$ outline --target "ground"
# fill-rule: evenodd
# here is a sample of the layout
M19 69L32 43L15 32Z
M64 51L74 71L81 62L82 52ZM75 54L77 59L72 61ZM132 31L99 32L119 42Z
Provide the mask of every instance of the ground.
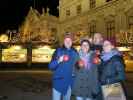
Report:
M0 70L0 100L51 100L51 96L52 82L51 83L52 77L52 73L48 69L34 70L9 70L5 69L7 70ZM133 66L133 62L131 61L126 61L126 66L127 64L126 71L127 78L126 83L126 87L128 95L128 100L133 100Z

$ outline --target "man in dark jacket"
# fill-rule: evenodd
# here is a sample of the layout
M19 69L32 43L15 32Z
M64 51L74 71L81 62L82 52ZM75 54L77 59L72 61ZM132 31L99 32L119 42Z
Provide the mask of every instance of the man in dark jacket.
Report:
M99 90L99 87L97 75L98 74L97 71L97 65L98 63L94 61L97 61L93 59L96 59L95 54L94 52L90 50L90 46L91 46L89 41L86 39L85 39L81 41L81 50L80 48L79 53L80 59L78 63L75 67L75 79L73 89L73 93L76 97L76 100L94 100L94 95L97 95Z
M92 49L93 51L98 50L101 52L102 51L103 37L101 33L95 33L93 37L93 38L92 42L93 40Z
M70 100L71 94L71 89L73 82L73 66L74 68L76 61L77 63L78 55L77 51L73 48L72 47L72 39L71 34L67 34L66 36L65 34L64 42L64 46L60 48L56 49L56 50L50 63L49 64L49 70L50 68L53 72L53 99L51 100L61 100L61 96L63 96L63 100Z
M95 33L93 37L91 50L92 50L96 53L97 57L101 58L100 57L101 53L103 49L102 44L103 46L103 37L101 33ZM103 100L102 95L102 91L99 91L98 95L95 95L96 99L97 100ZM100 76L102 68L101 67L99 63L98 68L98 73L97 71L98 74L98 78ZM100 83L99 86L99 90L101 90L100 87ZM100 81L100 78L99 79Z

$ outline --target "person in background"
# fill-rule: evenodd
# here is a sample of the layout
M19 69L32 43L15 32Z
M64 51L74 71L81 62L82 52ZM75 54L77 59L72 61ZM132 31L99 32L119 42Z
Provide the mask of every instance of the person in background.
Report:
M102 45L103 45L103 37L101 33L95 33L94 36L93 35L92 46L91 46L91 50L94 51L96 53L96 55L99 59L102 59L100 58L101 53L102 53L103 49ZM98 79L101 79L99 77L101 73L102 68L101 68L101 64L98 65ZM103 100L103 97L102 97L102 91L99 92L99 94L97 95L97 98L98 100ZM100 83L99 84L100 84ZM101 89L100 89L101 90Z
M103 48L102 50L103 38L103 37L101 33L95 33L93 37L93 41L92 48L93 51L98 50L101 52L102 52Z
M71 96L71 92L73 81L73 67L76 65L74 64L78 61L76 61L78 57L78 55L77 51L73 48L72 47L72 35L67 33L64 38L64 43L63 47L61 47L57 48L53 55L51 62L49 64L49 69L53 71L53 83L52 96L52 100L62 100L63 97L63 100L70 100Z
M124 61L120 52L116 49L114 45L116 45L110 40L105 40L103 44L103 51L101 56L102 62L101 64L102 68L100 76L100 82L102 86L102 91L104 99L105 100L126 100L126 98L123 86L123 82L124 82L126 78L125 77L125 66ZM114 93L114 98L113 96Z
M98 76L97 69L97 64L100 63L96 61L94 52L90 50L90 48L91 44L90 44L89 40L84 39L84 40L81 41L81 50L79 52L80 59L76 65L75 68L75 79L73 89L73 93L76 97L76 100L94 100L94 98L98 95L99 89L98 79L97 74Z

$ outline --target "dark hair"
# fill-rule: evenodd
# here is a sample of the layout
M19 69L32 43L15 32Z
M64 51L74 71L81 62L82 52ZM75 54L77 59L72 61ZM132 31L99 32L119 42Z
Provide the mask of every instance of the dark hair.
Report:
M90 44L89 40L85 39L83 40L81 40L81 46L84 42L88 43L89 47L91 47L91 42Z

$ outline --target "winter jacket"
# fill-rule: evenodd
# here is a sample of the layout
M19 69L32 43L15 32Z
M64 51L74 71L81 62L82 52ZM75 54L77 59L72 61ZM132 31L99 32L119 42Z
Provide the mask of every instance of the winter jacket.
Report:
M97 76L98 74L97 69L97 65L95 64L93 64L94 53L91 51L88 53L88 57L85 59L88 59L88 67L78 69L80 68L76 67L79 65L76 66L75 71L75 79L74 84L73 91L72 91L74 95L79 96L86 98L89 97L89 98L93 98L94 95L98 94L99 90L98 76ZM79 54L81 59L82 59L81 54Z
M102 45L92 45L91 48L91 50L96 51L94 50L99 50L101 53L103 50Z
M53 88L55 89L64 95L65 95L69 86L71 87L73 83L73 68L76 62L76 61L78 58L79 57L77 52L74 48L68 49L63 47L61 48L56 49L56 50L53 55L51 62L49 64L49 69L53 71ZM60 63L58 62L58 58L63 55L67 55L69 56L69 60L65 62L64 61Z
M111 84L123 81L125 80L125 66L124 61L121 54L116 50L113 50L109 53L103 53L101 57L102 59L101 68L101 72L100 70L101 74L100 79L102 85Z

